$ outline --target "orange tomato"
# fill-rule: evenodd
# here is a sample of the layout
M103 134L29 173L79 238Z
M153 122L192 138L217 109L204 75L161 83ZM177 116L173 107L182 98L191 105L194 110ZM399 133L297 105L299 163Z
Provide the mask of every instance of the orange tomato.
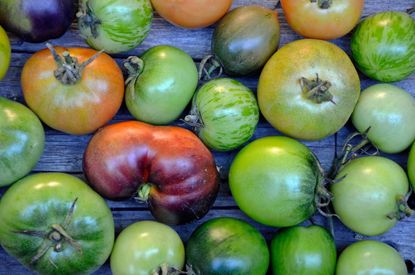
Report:
M338 38L344 36L352 30L359 21L364 5L364 0L338 0L334 1L326 0L281 0L281 4L287 21L292 29L299 34L307 38L311 38L329 40Z
M232 0L152 0L153 7L161 16L171 23L180 27L193 29L206 27L214 23L224 16L231 6L232 4Z
M25 100L28 106L39 116L42 121L52 128L71 134L80 135L92 132L107 123L116 113L121 105L124 94L124 81L122 73L116 62L108 54L100 53L90 64L81 64L97 54L95 50L83 48L66 48L56 47L56 60L49 49L45 49L36 53L28 60L23 69L21 83ZM70 57L65 57L64 52L69 53Z

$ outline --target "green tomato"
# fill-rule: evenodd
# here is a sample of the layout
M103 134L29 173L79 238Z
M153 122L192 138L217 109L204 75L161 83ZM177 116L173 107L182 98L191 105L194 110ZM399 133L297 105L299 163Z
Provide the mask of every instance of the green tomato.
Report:
M409 156L408 161L407 168L410 181L412 184L412 188L415 189L415 142L412 146Z
M245 275L266 275L269 264L269 252L267 244L264 238L259 231L246 222L233 218L216 218L208 221L201 225L194 231L189 240L186 247L186 256L187 262L197 274L212 275L232 274Z
M415 20L407 13L392 11L378 13L368 17L361 22L356 29L352 37L351 46L352 54L357 66L363 73L372 78L384 82L392 82L401 80L407 77L415 71Z
M357 233L369 236L379 235L386 232L395 225L402 215L401 210L406 211L406 201L403 200L409 189L409 185L406 173L400 166L391 160L383 157L372 156L370 157L364 157L353 160L343 167L336 177L337 182L330 188L334 197L332 203L336 213L344 224Z
M352 115L352 120L353 124L359 132L363 133L370 127L368 134L368 139L377 147L382 151L388 153L397 153L402 151L409 147L415 139L415 125L414 121L415 115L415 98L410 94L404 90L389 84L378 84L370 87L363 91L354 111Z
M0 187L13 183L27 174L31 171L38 161L44 150L45 136L42 124L35 114L30 109L19 103L0 96Z
M258 102L262 113L269 123L279 131L296 138L310 140L319 140L335 133L345 125L352 113L360 94L360 81L355 67L345 52L334 44L325 41L310 39L303 39L289 43L276 52L266 64L261 74L258 85Z
M81 7L81 15L78 20L80 32L90 46L98 50L104 50L108 53L115 53L124 52L135 48L144 40L150 31L153 12L150 0L82 0Z
M191 125L195 125L195 128L203 142L211 148L218 151L229 151L237 148L250 139L254 134L259 118L259 109L254 95L251 90L238 81L227 78L213 80L203 85L198 91L193 99L193 104L191 114L184 119L190 122Z
M336 267L336 247L332 236L323 228L319 226L304 227L298 226L283 230L274 237L271 244L271 255L273 274L278 275L333 275Z
M155 46L144 53L141 58L133 57L129 58L126 65L130 72L130 78L126 81L129 83L126 90L126 104L129 110L136 119L153 124L167 124L178 118L184 110L190 101L197 87L198 79L198 74L196 66L190 56L180 49L170 46Z
M11 54L11 49L9 40L7 35L3 28L0 25L0 80L4 77L8 69L10 64Z
M133 224L124 229L118 237L115 243L111 257L111 269L114 275L149 275L153 274L162 266L171 267L180 270L182 269L185 261L184 246L179 236L173 229L166 225L153 221L142 221Z
M241 210L254 220L267 225L279 227L293 226L309 218L316 210L315 200L321 193L316 191L320 186L323 176L317 159L307 147L294 139L280 136L257 139L248 145L238 153L231 166L229 176L229 183L232 194Z
M378 241L368 240L357 242L344 249L337 262L336 275L406 275L408 274L406 266L404 261L400 255L395 249L388 245Z
M89 274L98 269L108 258L112 250L114 239L114 224L111 212L105 201L84 182L73 176L60 173L39 173L25 178L16 183L5 193L0 202L0 243L7 253L15 257L24 265L33 271L42 274Z

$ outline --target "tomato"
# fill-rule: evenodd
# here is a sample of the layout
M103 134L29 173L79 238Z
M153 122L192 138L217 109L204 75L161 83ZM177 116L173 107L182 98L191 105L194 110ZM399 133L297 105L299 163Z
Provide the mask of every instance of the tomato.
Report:
M186 246L186 254L187 264L191 266L197 274L221 275L222 274L245 274L266 275L269 263L269 252L267 244L264 238L259 231L246 222L233 218L223 217L225 218L216 218L208 221L198 227L192 234Z
M258 85L258 100L261 112L271 125L285 134L298 138L308 140L319 140L333 134L343 127L352 113L360 94L360 82L359 77L351 61L344 51L333 44L321 40L305 39L295 41L286 45L273 55L264 68L261 74Z
M93 48L99 50L104 50L108 53L117 53L131 50L138 46L146 37L150 30L153 16L153 12L150 0L82 0L81 8L78 17L80 34L85 38L87 43Z
M122 102L124 93L124 84L122 72L114 60L104 52L97 56L93 57L97 52L93 50L84 48L66 48L57 47L55 56L47 49L37 52L28 60L23 69L21 82L24 97L28 105L48 126L66 133L78 135L86 134L94 131L109 121L117 112ZM54 58L59 59L58 63ZM70 57L65 55L69 53Z
M343 36L350 32L359 21L364 5L364 0L339 0L335 1L327 0L281 0L281 4L284 12L285 17L288 23L293 30L304 37L311 38L329 40L338 38Z
M344 224L357 233L369 236L379 235L384 233L394 226L406 211L410 211L405 201L405 197L409 189L409 185L406 173L400 166L391 160L383 157L372 156L355 159L348 163L339 173L336 177L337 182L330 188L334 197L332 203L336 213Z
M267 61L273 53L277 50L280 39L280 28L276 12L260 6L243 6L235 9L228 13L218 24L213 35L212 42L212 52L219 61L228 75L246 75L257 72Z
M336 247L332 236L323 228L319 226L304 227L298 226L282 230L272 239L271 246L271 254L273 274L277 275L333 275L336 267Z
M0 97L0 187L13 183L27 174L31 171L38 161L43 152L45 143L45 136L42 124L33 112L23 105L19 103Z
M3 28L0 25L0 80L4 77L8 69L10 64L11 54L11 48L9 40L7 35Z
M210 26L224 16L231 6L233 1L231 0L183 0L179 1L175 0L151 0L154 8L161 16L171 23L184 28L188 28L192 29Z
M129 68L130 76L126 90L126 102L128 109L136 119L149 123L156 124L167 124L178 118L190 101L197 87L198 81L198 74L196 66L192 59L188 54L177 48L170 46L156 46L146 51L140 59L137 57L130 57L125 65Z
M401 12L390 12L382 12L368 17L359 24L352 37L351 46L352 54L358 68L366 75L374 79L384 82L392 82L401 80L407 77L415 71L415 20L408 14Z
M185 261L184 246L178 234L172 228L160 223L152 221L142 221L130 225L120 233L115 243L111 257L111 270L114 275L144 275L155 274L159 267L163 266L170 267L180 270L182 269Z
M110 255L114 240L114 224L111 212L104 200L82 181L76 177L60 173L40 173L24 178L15 184L5 193L0 202L0 243L7 253L15 257L24 265L36 273L45 274L87 274L91 273L100 267Z
M369 275L376 274L407 275L408 274L405 262L396 250L390 246L381 242L372 240L366 240L364 241L356 242L345 249L339 257L335 275L354 275L367 274Z
M412 148L409 155L408 164L408 172L409 178L412 184L412 188L415 189L415 142L413 146L412 144Z
M83 168L86 176L91 186L104 196L113 199L129 198L133 196L147 203L153 215L162 223L177 224L186 223L203 217L214 203L219 187L219 179L214 159L211 153L197 137L190 131L179 127L169 126L154 126L136 121L128 121L107 126L96 133L89 143L84 155Z
M320 193L323 175L319 168L318 160L306 146L291 138L279 136L258 139L249 144L238 153L230 168L229 177L229 183L232 194L238 206L251 218L266 225L281 227L293 226L309 218L316 210L315 202L319 200Z
M190 115L185 117L185 121L193 125L199 136L204 142L207 145L211 148L218 151L229 151L237 148L250 139L254 134L259 118L259 110L255 96L252 91L241 83L235 80L227 78L213 80L203 85L194 96L192 108Z
M353 124L359 132L364 133L370 127L367 135L369 140L382 151L388 153L397 153L402 151L409 147L415 139L415 125L413 121L415 117L415 98L410 94L404 90L389 84L378 84L370 87L362 92L352 116L352 120Z

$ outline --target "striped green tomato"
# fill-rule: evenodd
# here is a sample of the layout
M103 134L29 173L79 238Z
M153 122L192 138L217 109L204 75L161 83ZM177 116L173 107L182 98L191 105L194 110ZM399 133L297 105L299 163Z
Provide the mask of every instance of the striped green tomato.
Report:
M194 96L192 110L190 115L186 117L186 121L195 127L200 137L208 147L218 151L227 151L232 150L240 146L249 140L253 135L259 119L259 110L256 99L251 90L239 82L228 78L214 79L202 86Z
M143 41L150 31L153 12L150 0L82 0L81 6L81 10L78 14L79 18L79 26L81 34L85 38L87 43L92 47L98 50L104 50L108 53L115 53L124 52L133 49Z
M353 57L358 67L363 73L372 78L384 82L390 82L402 80L415 71L415 20L407 14L402 12L381 12L365 19L357 28L352 37L352 41L351 46Z

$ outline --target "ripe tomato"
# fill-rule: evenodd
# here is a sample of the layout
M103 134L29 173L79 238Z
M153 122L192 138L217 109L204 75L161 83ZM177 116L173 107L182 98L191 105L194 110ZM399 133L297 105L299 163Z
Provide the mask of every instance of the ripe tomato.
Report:
M396 250L390 246L379 241L365 240L352 244L343 251L338 260L336 271L336 275L358 275L365 274L369 275L376 274L407 275L408 273L405 263L402 258Z
M105 124L116 114L122 102L124 94L124 84L122 72L114 60L105 53L101 53L95 60L83 67L82 63L88 60L97 52L91 49L81 48L71 48L65 49L57 46L56 51L60 64L54 59L54 56L47 48L36 53L28 60L23 69L22 76L22 84L23 94L27 104L48 126L67 133L80 135L92 132ZM61 57L67 53L72 57Z
M184 28L188 28L192 29L197 28L202 28L211 25L223 17L232 5L232 0L151 0L153 6L161 16L171 23Z
M7 35L3 28L0 25L0 80L4 77L7 71L10 64L11 53L11 49L9 40Z
M338 38L343 36L352 30L359 20L364 6L364 0L338 0L334 1L326 0L281 0L281 4L287 21L292 29L304 37L311 38L329 40Z

